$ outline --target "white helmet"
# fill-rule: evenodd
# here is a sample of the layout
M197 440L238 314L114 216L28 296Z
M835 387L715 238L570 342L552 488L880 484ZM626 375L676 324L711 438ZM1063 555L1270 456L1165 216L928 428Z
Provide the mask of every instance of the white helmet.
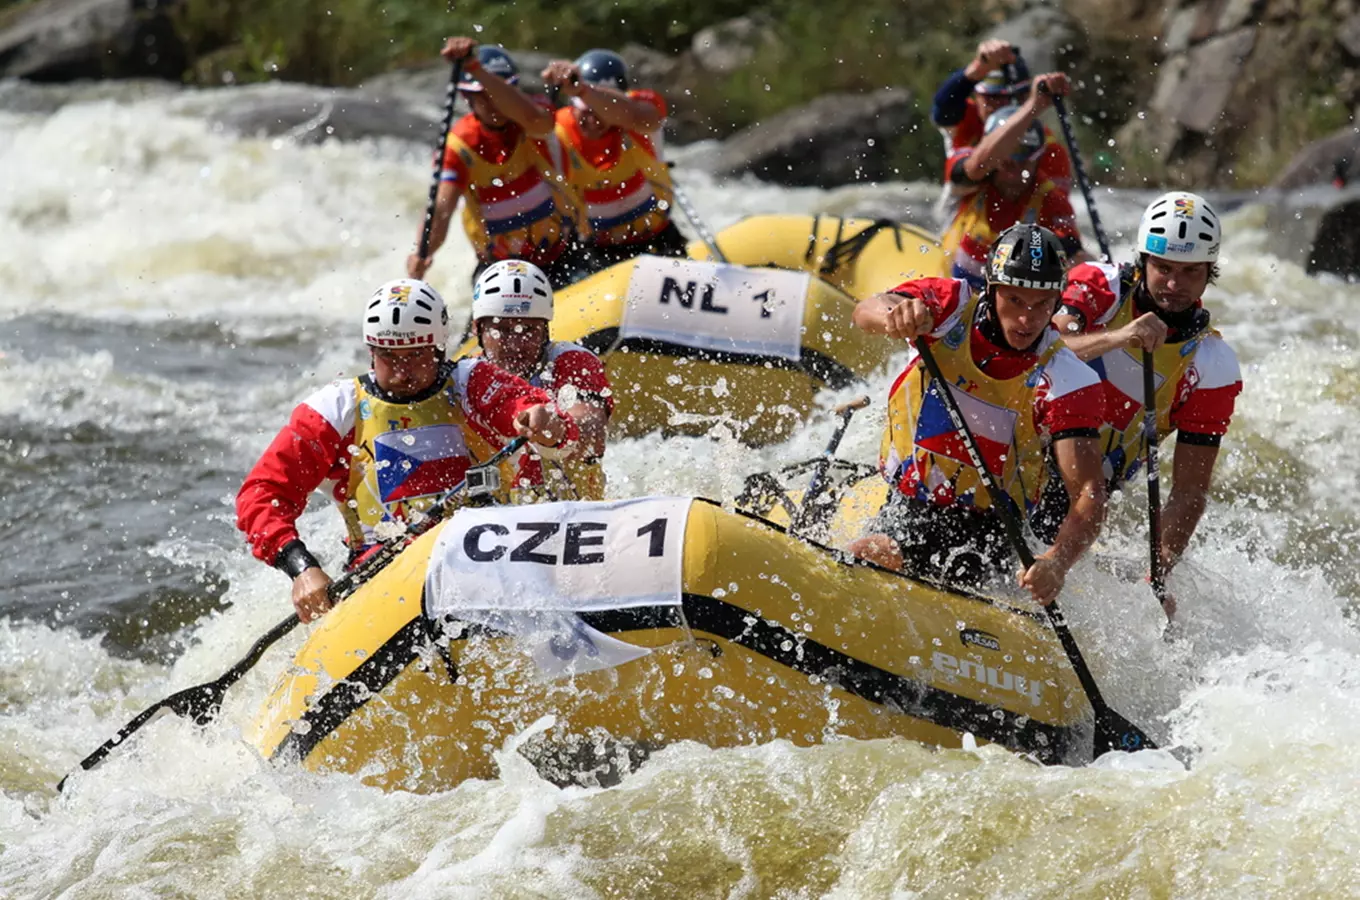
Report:
M398 279L384 284L375 291L366 308L363 328L364 342L370 346L388 348L407 348L430 347L443 351L448 339L448 314L442 297L428 283L413 279Z
M1141 219L1136 241L1136 251L1172 261L1183 262L1217 262L1221 240L1221 227L1218 214L1204 198L1196 194L1182 191L1175 191L1164 194L1147 207Z
M518 260L503 260L485 269L475 282L472 306L472 319L477 320L489 317L553 319L553 292L547 277L536 265Z

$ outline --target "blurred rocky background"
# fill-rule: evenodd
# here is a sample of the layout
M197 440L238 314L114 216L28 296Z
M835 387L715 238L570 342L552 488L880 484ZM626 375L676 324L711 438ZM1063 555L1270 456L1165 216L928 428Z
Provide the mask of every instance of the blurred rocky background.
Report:
M302 141L392 136L428 141L436 127L447 69L434 55L446 35L467 33L512 49L533 88L543 62L599 46L617 48L629 62L637 85L662 91L672 106L668 137L673 144L720 141L691 158L719 176L751 175L781 184L823 186L940 178L941 139L928 120L931 96L948 71L964 64L984 36L1004 36L1020 46L1033 71L1063 68L1077 80L1070 104L1091 173L1098 184L1132 188L1182 186L1269 198L1274 223L1310 244L1324 223L1360 223L1348 181L1360 139L1353 121L1360 94L1360 0L882 0L470 0L448 3L425 0L0 0L0 109L39 111L100 89L87 80L134 79L147 92L197 87L201 112L240 132L287 133ZM1311 254L1309 265L1352 274L1359 245Z

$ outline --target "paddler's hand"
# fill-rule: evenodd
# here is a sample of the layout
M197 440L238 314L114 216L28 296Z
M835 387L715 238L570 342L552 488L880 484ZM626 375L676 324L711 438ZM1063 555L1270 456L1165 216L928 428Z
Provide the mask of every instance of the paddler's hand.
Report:
M901 571L905 567L900 547L897 542L885 534L871 534L851 542L846 548L847 552L857 558L894 571Z
M545 86L558 88L565 95L569 97L579 96L584 91L584 83L581 78L579 68L572 62L565 60L552 60L541 73Z
M432 263L432 259L428 257L423 257L416 253L410 253L407 259L407 273L409 278L416 279L423 279L426 271Z
M1154 351L1166 343L1168 335L1168 327L1155 313L1150 312L1142 314L1123 328L1125 346Z
M1013 46L1006 40L992 39L979 43L975 57L965 69L964 76L975 82L983 80L989 72L1016 61L1017 55Z
M1066 97L1070 92L1070 83L1066 75L1060 72L1038 75L1033 80L1031 93L1025 104L1031 108L1036 114L1043 112L1052 106L1053 97Z
M531 442L544 447L557 448L563 444L570 432L568 420L551 404L539 404L526 409L517 416L515 422L517 434L527 437Z
M450 62L463 60L464 71L472 72L479 68L479 62L475 54L479 42L475 38L461 37L448 38L445 45L441 51L441 56Z
M879 294L878 297L892 306L886 313L886 333L889 337L906 340L929 334L935 326L934 317L931 311L920 298L895 294Z
M1029 590L1036 601L1046 607L1056 599L1064 584L1067 569L1046 554L1038 557L1030 568L1019 573L1018 578L1020 586Z
M292 584L292 601L299 618L303 623L308 623L320 617L332 607L326 590L332 581L322 568L313 566L306 569L294 578Z

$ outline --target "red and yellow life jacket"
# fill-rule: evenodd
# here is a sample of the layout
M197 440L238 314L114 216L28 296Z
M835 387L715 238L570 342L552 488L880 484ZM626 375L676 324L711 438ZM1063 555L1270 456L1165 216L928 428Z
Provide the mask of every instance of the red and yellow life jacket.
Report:
M652 238L668 226L673 198L672 182L667 166L658 157L652 141L643 135L616 129L608 136L610 142L603 152L590 153L587 149L589 143L582 133L575 110L569 106L557 111L556 134L568 154L568 181L583 203L593 243L603 246L637 243Z
M498 451L472 427L454 395L453 377L449 377L437 393L414 403L392 402L377 396L368 377L356 378L356 407L347 501L339 506L346 525L350 548L356 549L384 539L384 522L397 526L409 521L410 513L428 510L445 491L461 482L469 466L488 459ZM503 484L508 489L514 478L514 464L505 461L499 467Z
M1037 185L1031 196L1023 205L1020 217L1015 221L1007 221L994 224L992 220L994 191L990 186L985 184L963 199L953 220L940 239L944 250L953 255L953 277L967 278L976 289L985 281L985 262L991 246L1004 229L1018 223L1036 224L1048 193L1058 188L1052 181L1044 181Z
M975 295L963 309L959 325L931 348L989 469L1019 509L1026 509L1038 501L1045 476L1044 448L1034 417L1035 395L1046 365L1063 346L1056 340L1040 353L1032 367L1011 379L995 379L982 372L973 361L971 346L979 301ZM912 363L894 385L889 400L887 425L880 449L880 468L886 478L905 495L924 502L985 508L991 504L980 473L972 464L962 434L955 429L938 387L918 358Z
M464 192L463 224L479 261L521 259L541 265L553 261L565 247L565 242L581 222L580 207L559 167L552 160L561 153L555 137L540 141L524 136L502 162L492 162L476 151L458 132L468 133L466 126L450 130L446 148L456 154L468 174Z
M1121 484L1137 474L1145 457L1147 447L1144 429L1144 410L1143 351L1117 348L1087 363L1099 374L1105 394L1107 424L1101 431L1101 447L1104 460L1104 473L1112 485ZM1164 344L1153 353L1153 362L1157 416L1157 439L1160 444L1172 431L1171 414L1176 392L1194 361L1196 351L1206 337L1220 335L1215 329L1207 328L1185 341ZM1110 330L1124 327L1135 318L1134 290L1123 290L1118 308L1105 327Z

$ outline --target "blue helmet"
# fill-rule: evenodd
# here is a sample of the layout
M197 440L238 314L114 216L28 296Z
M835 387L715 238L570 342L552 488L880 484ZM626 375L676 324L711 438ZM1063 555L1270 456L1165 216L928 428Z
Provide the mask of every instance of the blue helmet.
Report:
M518 83L519 71L513 59L504 48L498 45L480 45L477 50L477 57L482 69L496 75L513 84ZM483 86L477 79L476 74L464 69L460 77L458 89L467 92L479 92L484 90Z
M580 70L583 80L591 85L611 87L625 92L629 87L626 62L617 53L606 49L593 49L580 56L575 63Z

